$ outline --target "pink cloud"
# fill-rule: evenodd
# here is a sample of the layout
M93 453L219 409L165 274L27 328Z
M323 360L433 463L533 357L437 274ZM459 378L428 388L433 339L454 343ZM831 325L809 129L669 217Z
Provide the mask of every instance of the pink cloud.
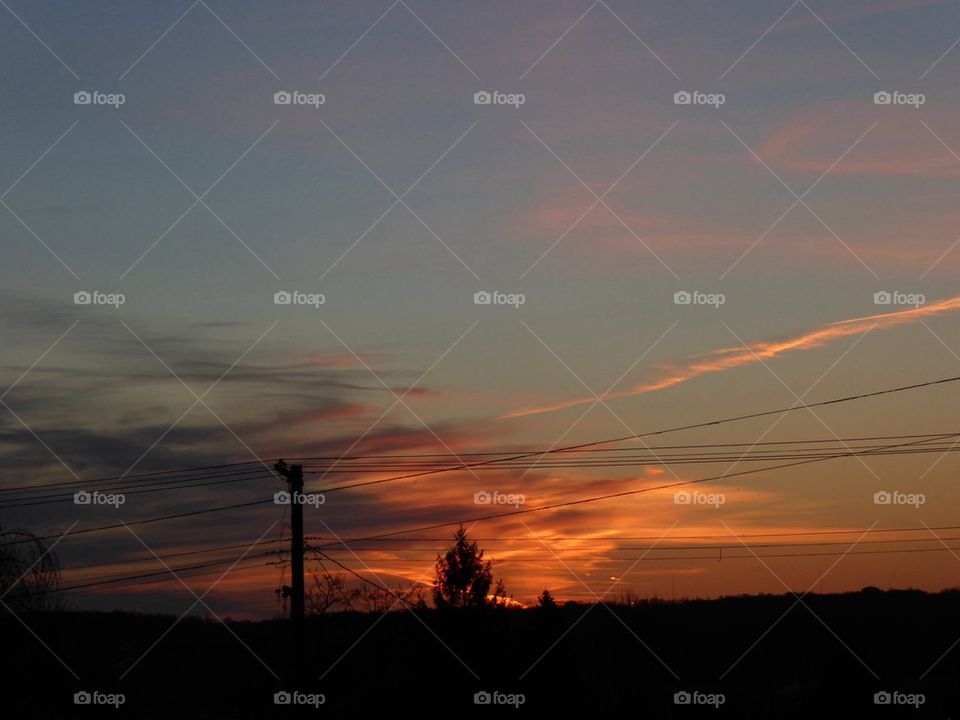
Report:
M757 149L757 154L776 171L789 170L821 174L829 169L831 175L855 175L952 177L960 175L960 162L920 122L918 111L905 107L873 106L871 97L865 97L862 103L836 103L796 114L764 138ZM953 127L953 112L948 108L942 108L935 117L925 110L922 118L932 129ZM838 163L838 159L873 123L877 123L861 143Z
M947 4L946 0L870 0L865 3L841 8L818 14L827 24L855 20L898 12L907 11ZM796 16L787 18L777 26L776 31L780 32L790 29L806 27L822 27L819 21L811 14L798 7L791 14Z

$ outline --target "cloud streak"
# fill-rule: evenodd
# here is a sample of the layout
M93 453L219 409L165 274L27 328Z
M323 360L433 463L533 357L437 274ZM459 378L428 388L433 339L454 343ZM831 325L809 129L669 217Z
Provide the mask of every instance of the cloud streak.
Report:
M669 388L699 377L765 361L792 352L819 348L842 338L863 334L874 329L887 329L918 322L927 317L934 316L960 309L960 295L938 302L911 309L845 320L822 326L785 339L762 341L717 350L691 357L682 362L661 366L661 374L659 378L626 390L606 394L605 400L635 396ZM509 419L552 412L596 402L596 398L590 396L537 407L522 409L503 414L497 419Z

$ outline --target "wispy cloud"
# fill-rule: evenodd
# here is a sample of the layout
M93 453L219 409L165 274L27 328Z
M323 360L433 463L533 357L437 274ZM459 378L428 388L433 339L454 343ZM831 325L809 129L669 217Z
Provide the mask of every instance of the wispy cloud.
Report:
M912 309L845 320L819 327L788 338L750 343L747 347L734 346L691 357L681 362L662 366L660 377L627 390L608 394L605 399L635 396L675 386L701 376L761 362L795 351L815 349L843 338L862 334L872 329L880 330L918 322L925 318L960 309L960 295L949 299ZM501 415L501 419L521 417L551 412L596 402L591 395L548 405L517 410Z
M866 102L855 103L847 101L828 103L796 114L767 134L756 153L778 171L787 170L810 173L823 173L834 164L837 150L877 120L877 108L870 103L870 96L865 96ZM832 168L831 175L954 177L960 173L960 164L915 118L903 113L893 114L887 113L865 142ZM929 120L933 127L950 127L950 108L936 108Z

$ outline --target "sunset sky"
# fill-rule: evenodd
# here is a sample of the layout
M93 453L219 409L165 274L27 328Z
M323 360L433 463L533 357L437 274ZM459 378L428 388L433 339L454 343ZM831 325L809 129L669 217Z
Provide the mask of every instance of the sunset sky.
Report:
M933 0L682 2L567 1L167 2L64 3L10 0L0 10L0 233L5 257L0 267L0 482L9 487L99 478L227 463L349 454L454 454L551 448L648 432L960 375L960 123L960 6ZM908 535L933 552L757 559L745 550L687 551L689 561L639 547L739 543L733 535L951 526L958 510L953 454L839 459L696 485L689 490L724 495L722 506L676 504L673 488L480 523L465 522L516 599L529 604L546 587L559 599L589 601L606 591L668 598L798 590L843 591L870 585L934 590L960 585L960 560L928 530ZM307 535L348 539L474 518L506 508L475 504L477 491L523 494L527 508L755 468L728 462L690 465L458 471L328 494L322 507L305 509ZM152 555L234 546L233 550L179 557L177 564L235 559L257 539L289 538L288 507L269 504L138 526L65 538L57 547L65 585L165 569ZM956 433L960 385L946 385L643 439L652 447L850 438ZM0 509L0 526L51 534L269 498L284 485L265 473L250 481L129 496L119 509L60 503ZM339 549L333 556L364 576L393 586L432 578L433 561L454 531L447 527ZM150 584L102 586L68 595L75 608L184 612L194 598L170 575ZM236 567L210 594L211 608L232 617L272 617L281 569ZM359 472L308 477L308 490L400 474ZM875 505L877 491L924 494L921 507ZM324 294L320 306L274 304L277 291ZM122 306L74 304L76 292L122 293ZM274 104L279 91L323 94L319 106ZM522 306L474 304L482 291L523 295ZM120 106L74 103L81 91L124 95ZM677 92L724 95L719 106L674 103ZM482 91L523 95L523 105L474 103ZM720 306L675 303L677 292L723 296ZM914 104L876 104L882 92L923 96ZM187 582L202 593L230 563ZM806 537L809 542L855 541L848 535ZM640 454L643 442L603 446ZM819 545L810 552L839 553L850 545Z

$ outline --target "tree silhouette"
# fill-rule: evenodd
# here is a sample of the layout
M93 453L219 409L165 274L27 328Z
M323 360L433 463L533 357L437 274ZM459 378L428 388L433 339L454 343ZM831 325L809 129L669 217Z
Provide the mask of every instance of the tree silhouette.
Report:
M466 531L461 524L455 534L453 545L441 556L437 558L433 588L434 601L437 607L483 607L489 604L487 597L493 581L491 563L483 559L484 553L475 542L469 542Z
M511 595L508 599L508 596L502 579L498 579L491 600L492 604L498 607L506 607L513 599Z
M29 531L16 529L6 531L0 530L0 539L3 543L0 547L0 595L6 604L16 611L58 610L62 605L58 593L60 577L60 567L55 553L42 541Z
M311 615L321 615L333 610L353 610L358 597L356 589L348 587L345 576L341 573L332 573L322 563L318 563L318 568L312 571L313 587L306 590L305 595L305 608L307 613Z
M400 586L393 588L372 586L361 584L349 584L349 578L342 572L331 572L322 561L317 561L316 567L312 572L313 586L307 589L305 595L305 609L309 615L322 615L329 612L340 611L366 612L380 614L400 607L421 608L427 606L423 596L424 586L418 582L413 583L406 587Z
M538 602L538 606L542 609L550 611L557 608L557 603L548 589L544 589L543 593L537 598Z

